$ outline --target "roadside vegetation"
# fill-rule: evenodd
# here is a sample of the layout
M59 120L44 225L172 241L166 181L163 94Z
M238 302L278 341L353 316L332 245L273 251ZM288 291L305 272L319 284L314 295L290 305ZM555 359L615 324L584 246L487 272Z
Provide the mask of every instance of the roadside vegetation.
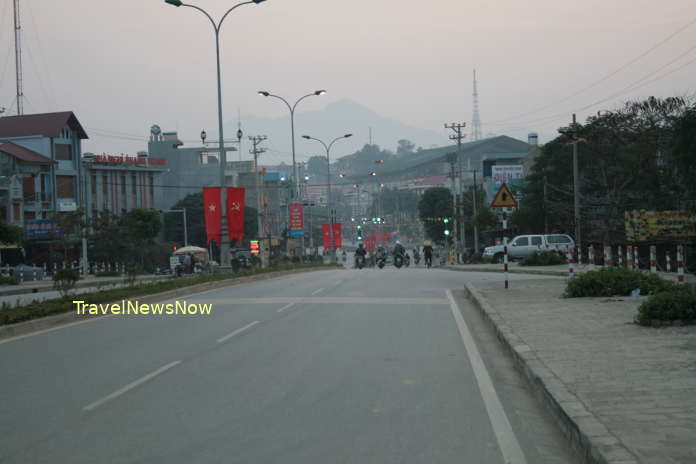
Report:
M679 284L675 282L666 280L657 275L616 267L592 271L577 275L569 279L563 296L567 298L584 297L597 297L628 296L638 290L640 295L647 295L646 299L640 305L635 319L636 323L645 326L657 327L675 325L689 325L696 324L696 285L690 284Z
M268 268L260 269L242 270L233 274L222 273L212 274L204 274L187 277L167 279L155 282L138 284L127 287L109 289L88 293L82 293L75 297L69 294L71 289L67 289L66 294L60 298L15 305L4 303L0 306L0 325L6 325L76 310L72 300L77 299L93 304L113 302L141 296L150 295L210 282L229 280L233 281L241 277L257 275L272 272L298 270L316 268L334 268L343 266L328 264L279 264Z

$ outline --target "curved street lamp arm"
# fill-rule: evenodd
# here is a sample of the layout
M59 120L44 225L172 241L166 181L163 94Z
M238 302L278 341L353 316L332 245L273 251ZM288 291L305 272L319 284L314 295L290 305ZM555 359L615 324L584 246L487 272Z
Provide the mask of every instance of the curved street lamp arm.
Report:
M218 31L221 27L223 22L229 14L232 11L238 7L247 4L256 3L252 1L247 1L238 4L232 7L224 14L219 23L217 27Z
M294 111L299 102L308 97L318 95L314 92L311 93L306 95L305 95L299 98L292 107L291 110L291 112L295 112Z
M327 153L327 158L331 145L328 145L320 139L309 136L303 136L303 138L305 138L309 140L313 140L317 141L323 145Z
M294 107L290 105L286 99L280 96L274 94L270 94L269 92L268 96L277 98L284 102L292 114L294 111Z
M341 139L346 138L345 136L340 136L331 141L328 147L327 151L330 150L330 149L335 142Z
M181 6L189 7L199 11L205 15L208 18L212 25L216 33L216 35L219 31L219 29L212 17L203 9L197 6L189 4L183 3L182 2Z

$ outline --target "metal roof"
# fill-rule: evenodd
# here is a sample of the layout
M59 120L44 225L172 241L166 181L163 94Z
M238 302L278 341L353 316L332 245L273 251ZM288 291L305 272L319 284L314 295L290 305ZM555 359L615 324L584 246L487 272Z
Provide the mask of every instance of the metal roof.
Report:
M39 164L56 164L57 162L52 160L49 158L12 142L0 140L0 152L4 153L26 163Z
M69 111L61 112L48 113L11 116L0 117L0 137L11 137L34 136L40 135L48 137L59 137L61 132L66 125L78 133L80 139L87 139L88 137L85 131L80 124L73 112Z

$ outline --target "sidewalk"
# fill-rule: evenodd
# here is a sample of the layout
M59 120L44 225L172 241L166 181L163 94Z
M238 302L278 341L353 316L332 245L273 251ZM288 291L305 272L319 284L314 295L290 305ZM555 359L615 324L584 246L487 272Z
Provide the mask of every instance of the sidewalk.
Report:
M561 299L565 280L547 280L514 281L510 289L504 291L499 283L466 284L466 289L471 299L493 326L538 395L550 407L573 446L590 462L618 464L690 464L696 462L696 326L653 329L632 324L638 305L646 297L594 298Z
M508 264L509 273L519 273L568 277L568 264L545 266L521 266L516 262ZM459 271L478 272L504 272L503 264L448 264L441 267L444 269ZM676 272L669 273L661 272L656 273L662 277L669 280L677 281L677 276ZM582 273L591 270L589 265L584 264L580 266L575 265L575 273ZM685 282L696 282L696 275L690 274L684 274ZM594 266L595 271L603 267L601 266Z
M49 276L46 280L25 281L17 285L0 285L0 296L7 296L29 294L49 291L53 291L53 282ZM123 283L125 277L99 277L90 276L79 279L76 288L94 287L115 285ZM137 281L150 281L159 280L163 278L170 277L165 275L142 275L137 277Z

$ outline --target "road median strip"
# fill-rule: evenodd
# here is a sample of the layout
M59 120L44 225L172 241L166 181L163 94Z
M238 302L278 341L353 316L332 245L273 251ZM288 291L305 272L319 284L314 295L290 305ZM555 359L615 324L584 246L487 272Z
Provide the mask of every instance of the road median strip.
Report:
M563 382L546 366L533 349L518 336L489 302L473 285L466 283L465 294L474 304L493 327L498 338L514 360L537 395L551 411L571 445L582 457L584 461L593 464L639 464L633 455L576 396L568 390Z

